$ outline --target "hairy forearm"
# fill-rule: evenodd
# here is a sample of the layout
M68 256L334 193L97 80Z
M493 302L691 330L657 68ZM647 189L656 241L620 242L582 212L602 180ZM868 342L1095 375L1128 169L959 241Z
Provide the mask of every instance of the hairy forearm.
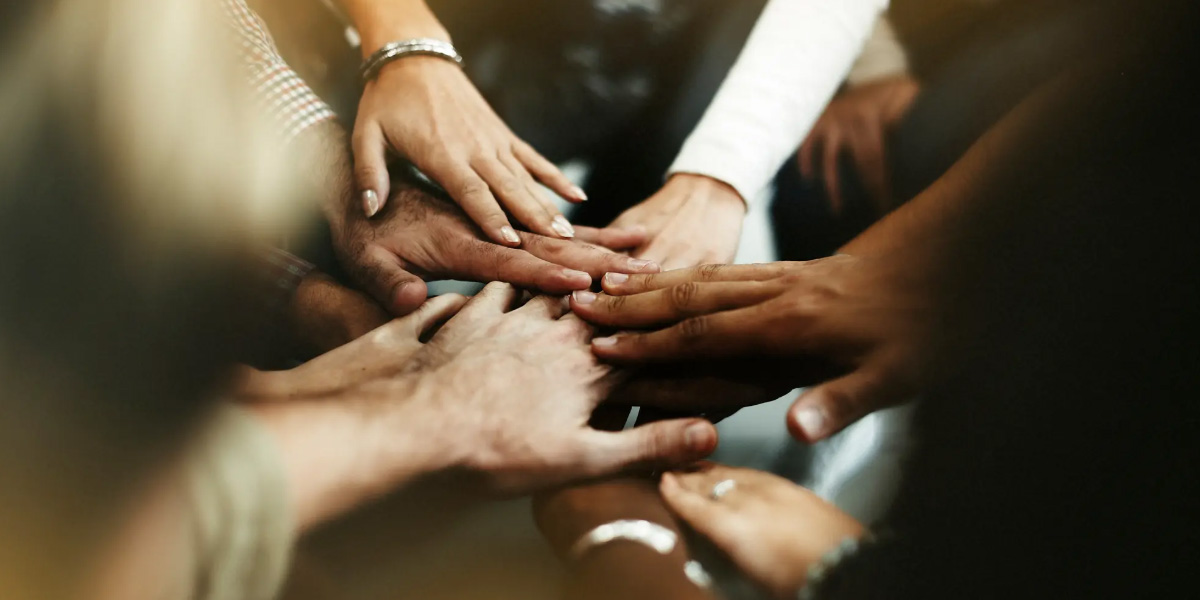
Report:
M285 465L289 486L289 496L298 531L303 532L414 481L438 468L439 455L430 436L423 435L419 419L406 413L407 403L382 402L365 394L356 398L324 398L260 402L248 407L274 437ZM286 397L287 393L277 384L274 389ZM411 394L424 393L419 389L412 389Z
M413 38L429 37L450 41L450 36L424 0L341 0L361 36L363 53L366 57L385 44L395 41Z

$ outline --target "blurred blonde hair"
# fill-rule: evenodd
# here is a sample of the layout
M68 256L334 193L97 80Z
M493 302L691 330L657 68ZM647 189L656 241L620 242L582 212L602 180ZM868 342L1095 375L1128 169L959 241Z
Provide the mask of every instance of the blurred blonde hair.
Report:
M231 54L234 47L215 0L59 0L31 3L0 51L0 483L0 596L7 600L66 597L110 524L110 518L151 465L181 441L202 410L224 360L220 330L229 326L225 304L248 246L290 227L285 203L299 195L277 138L259 121Z

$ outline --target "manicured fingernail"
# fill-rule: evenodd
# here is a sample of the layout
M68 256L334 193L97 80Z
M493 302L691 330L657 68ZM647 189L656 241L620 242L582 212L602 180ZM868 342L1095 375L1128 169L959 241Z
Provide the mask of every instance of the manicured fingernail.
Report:
M592 344L597 347L606 348L610 348L615 347L618 342L617 337L605 337L601 338L596 338L592 340Z
M575 236L575 232L571 224L561 214L553 218L551 226L557 233L566 238L572 238Z
M592 277L588 273L584 272L567 269L563 269L563 274L573 285L577 285L586 288L592 284Z
M578 186L574 186L570 191L573 198L580 201L584 201L588 200L588 196L582 188Z
M604 279L605 282L611 285L619 285L624 283L629 280L629 276L622 273L610 272L605 274Z
M594 293L587 291L576 291L571 294L575 303L583 305L587 305L593 303L597 297Z
M520 244L520 237L512 227L508 226L505 226L500 229L501 237L507 242L514 244Z
M806 407L799 410L796 417L798 424L805 435L810 439L817 439L823 434L825 425L825 418L820 409L813 407Z
M380 208L380 204L378 194L373 190L365 190L362 194L363 205L367 218L372 218L377 214Z
M685 443L690 450L698 452L708 451L711 447L712 441L712 428L705 424L698 423L688 427L685 431Z
M626 262L632 269L640 271L658 271L659 267L655 262L647 260L630 258Z

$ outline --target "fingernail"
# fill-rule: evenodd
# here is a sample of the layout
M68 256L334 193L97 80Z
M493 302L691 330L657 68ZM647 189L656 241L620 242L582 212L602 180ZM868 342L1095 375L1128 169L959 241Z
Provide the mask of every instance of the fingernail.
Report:
M604 337L600 338L596 338L592 340L592 344L597 347L606 348L610 348L615 347L618 342L617 337Z
M378 194L373 190L365 190L362 194L364 208L367 218L372 218L378 213L380 206Z
M594 293L587 291L576 291L571 294L576 304L587 305L593 303L597 297Z
M566 238L572 238L575 236L575 232L571 224L561 214L553 218L551 227L562 236Z
M508 226L505 226L500 229L501 236L506 241L513 244L520 244L520 237L512 227Z
M610 272L605 274L604 279L606 283L613 285L619 285L624 283L629 280L629 276L622 273Z
M588 196L582 188L578 186L574 186L570 191L570 192L574 198L580 201L584 201L588 200Z
M804 434L810 439L819 439L823 433L825 425L825 418L820 409L813 407L805 407L798 412L796 418L799 425Z
M632 269L640 271L651 270L655 271L659 270L659 266L655 262L647 260L630 258L627 263Z
M706 451L711 447L712 439L712 431L711 427L705 424L698 423L688 427L685 431L685 443L690 450L698 452Z
M588 273L584 272L567 269L563 269L563 274L572 284L587 287L592 284L592 277Z

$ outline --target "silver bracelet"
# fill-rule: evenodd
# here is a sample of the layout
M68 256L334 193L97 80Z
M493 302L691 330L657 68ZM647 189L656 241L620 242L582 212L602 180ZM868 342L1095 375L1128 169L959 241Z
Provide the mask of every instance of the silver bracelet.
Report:
M361 71L364 82L368 82L374 79L382 68L388 64L403 57L414 55L434 56L446 59L461 65L464 60L451 43L433 38L418 38L386 44L367 58L363 63Z
M619 540L636 542L650 548L663 555L671 553L675 547L677 538L676 533L658 524L644 520L618 520L598 526L581 537L570 549L569 556L576 561L595 548Z

